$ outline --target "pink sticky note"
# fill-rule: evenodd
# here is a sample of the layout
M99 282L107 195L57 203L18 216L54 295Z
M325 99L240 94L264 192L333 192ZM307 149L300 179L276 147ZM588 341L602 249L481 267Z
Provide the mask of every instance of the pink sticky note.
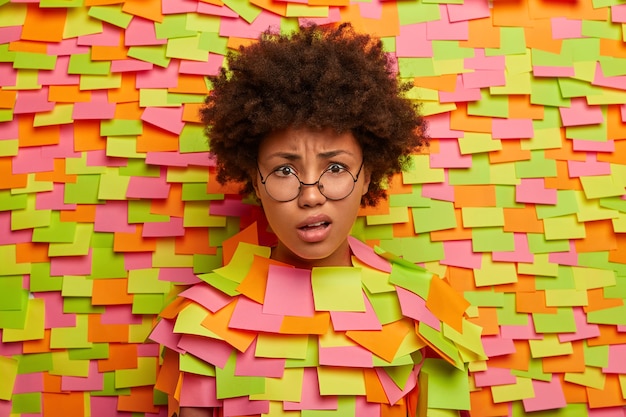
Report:
M270 265L268 274L263 313L282 316L313 317L315 309L314 304L310 270L301 269L274 265Z
M552 37L555 39L577 39L582 37L582 20L572 20L562 17L553 17L551 20Z
M520 340L543 340L543 334L537 334L535 330L534 325L530 318L531 317L527 317L527 323L524 325L502 325L500 328L500 333L501 337L505 339Z
M78 45L101 46L119 46L122 33L122 29L116 26L112 25L102 25L102 31L98 32L98 33L80 36L78 38Z
M174 326L174 321L166 319L162 319L153 328L151 333L148 338L153 341L174 351L181 353L185 351L178 347L181 337L181 335L173 332Z
M332 7L332 6L328 8L328 15L325 17L313 17L299 18L300 25L313 23L319 25L327 25L336 23L341 22L342 17L341 14L341 9L338 7ZM308 4L305 0L302 4ZM291 0L290 3L294 3Z
M439 153L430 153L429 158L431 168L470 168L472 165L472 155L463 155L461 154L459 145L457 140L439 140Z
M248 22L241 18L223 19L220 23L220 36L225 37L236 37L254 39L258 38L260 34L267 30L269 28L280 28L281 16L263 10L252 23Z
M216 398L216 381L214 377L207 376L190 373L185 373L182 383L180 394L180 407L222 407L222 401Z
M156 45L162 45L167 43L167 39L156 39L155 22L142 18L138 16L134 16L127 27L124 33L124 38L125 46Z
M226 306L232 301L231 297L225 294L211 286L203 282L202 282L181 292L178 296L194 301L203 307L214 313Z
M252 331L261 332L278 333L280 329L283 319L283 315L268 314L264 313L262 305L244 296L239 296L234 310L229 323L229 328Z
M531 398L527 398L523 399L524 411L529 412L557 409L564 407L567 405L559 377L557 375L553 375L551 381L547 382L538 380L532 380L535 396Z
M626 354L626 345L609 345L609 353L608 357L609 361L608 366L602 369L603 373L622 374L626 374L626 361L623 360Z
M54 158L44 158L41 151L42 147L30 147L28 148L20 148L18 154L12 158L12 174L24 174L42 172L50 172L54 170Z
M94 226L94 230L97 232L115 232L134 233L137 225L130 225L128 222L128 201L110 201L105 204L97 205L96 210Z
M382 2L379 0L374 0L369 2L361 2L357 3L360 13L361 17L371 19L379 20L382 16L383 11Z
M223 400L223 410L224 416L241 416L250 415L269 414L269 401L265 400L258 400L256 401L250 400L246 397L241 397L227 398Z
M477 19L486 18L491 16L488 0L474 0L472 1L464 2L464 4L446 4L450 22L456 22Z
M337 396L322 396L319 394L320 390L316 368L305 368L304 371L302 386L302 397L300 402L293 402L285 401L282 408L286 411L291 411L308 409L315 410L337 410L338 406Z
M50 43L47 47L47 54L52 55L58 56L78 54L85 54L90 53L90 48L87 46L79 46L77 38L72 38L68 39L65 39L60 42L56 43Z
M124 265L126 270L148 269L153 267L152 257L153 252L124 252Z
M485 52L484 48L475 48L474 56L469 58L464 58L464 67L468 69L482 70L486 70L503 71L506 69L506 63L504 55L492 56L485 56Z
M495 86L502 86L506 85L506 82L504 70L474 70L476 71L461 74L463 84L465 88L483 88Z
M511 354L516 352L516 349L512 339L508 339L503 337L499 335L486 335L481 338L484 349L487 356L491 358L492 357L506 355Z
M366 397L361 396L356 397L355 416L362 417L379 417L381 414L381 404L377 403L368 402Z
M182 120L183 106L171 108L165 107L149 107L145 109L141 117L141 120L168 131L176 134L180 134L184 126L184 122Z
M132 417L132 412L117 411L118 398L115 396L105 397L107 396L95 396L90 398L90 412L91 417Z
M98 365L97 361L90 361L89 366L89 372L87 377L61 376L61 389L64 391L101 391L104 386L104 381L103 374L98 371Z
M475 383L477 387L486 387L502 385L514 384L516 381L516 377L512 374L510 369L490 367L487 370L474 373L474 377Z
M498 262L513 262L532 263L534 260L534 255L530 251L528 241L527 233L514 233L515 250L510 252L500 252L494 251L492 254L492 260Z
M20 40L21 38L22 26L8 26L0 28L0 43L7 44L11 42Z
M194 284L202 282L195 274L192 268L159 268L159 280L167 281L176 283L187 284Z
M614 407L605 407L596 409L590 408L587 412L589 417L626 417L626 409L622 406L616 406Z
M282 378L285 367L286 359L282 358L270 358L256 357L255 354L257 342L256 338L244 353L238 352L237 357L234 374L237 376L254 376L274 378Z
M472 247L472 240L459 240L455 241L443 241L445 258L439 262L443 265L454 266L463 268L480 269L482 264L482 254L473 252Z
M210 53L207 62L189 61L182 61L180 64L180 68L179 70L181 74L210 75L217 75L220 69L223 65L224 57L221 55Z
M231 18L237 18L238 14L231 9L225 6L217 6L212 4L201 2L197 2L197 12L201 14L207 14L213 16L217 16Z
M191 0L169 0L161 5L162 13L165 15L170 14L174 14L194 12L197 10L197 1Z
M572 308L576 326L576 333L560 333L558 336L560 342L563 343L579 340L591 339L600 336L600 330L598 325L587 323L586 313L582 307L576 307Z
M92 271L92 249L89 249L88 255L82 256L74 256L52 257L50 260L50 276L56 276L73 275L77 276L84 275L90 275Z
M579 152L602 152L611 153L615 151L615 140L597 141L589 140L573 139L572 144L573 150Z
M54 70L50 71L38 71L38 82L43 85L79 85L80 81L80 76L76 74L68 74L68 71L70 56L58 56ZM0 70L0 80L6 80L3 75Z
M415 367L411 372L404 388L405 389L400 389L383 368L376 368L376 371L384 391L391 405L396 404L400 399L405 397L417 384L417 375Z
M86 103L84 102L79 102L75 103L72 115L73 120L96 120L113 119L115 115L116 103L109 103L108 98L108 93L105 91L91 91L91 101Z
M136 87L138 90L143 88L147 89L151 88L160 89L173 88L178 86L179 64L179 60L171 60L168 66L164 68L156 66L151 71L136 73Z
M319 361L320 365L327 366L352 367L363 368L373 368L373 355L370 351L360 346L357 345L353 346L325 347L319 347Z
M105 150L93 150L87 152L86 164L87 166L110 167L119 167L126 166L128 162L126 158L111 157L107 156Z
M331 311L330 314L333 327L336 331L359 330L381 330L382 326L369 300L365 295L363 295L365 306L365 312L343 312Z
M227 342L207 337L188 334L183 334L178 343L178 347L184 351L188 352L197 357L209 363L224 369L233 349Z
M215 166L216 162L214 157L209 157L207 153L201 152L185 154L181 154L177 152L149 152L146 157L146 163L150 165L169 166L177 166L184 167L192 165L199 166Z
M572 178L584 176L609 175L611 174L611 168L610 163L606 162L597 161L597 154L594 152L586 152L587 161L573 161L569 160L567 161L569 176Z
M119 60L115 60L111 61L111 73L131 72L148 71L154 69L154 64L144 61L128 58L130 59Z
M469 36L469 26L467 21L463 20L454 22L450 21L448 14L448 8L444 5L440 5L440 19L438 20L426 22L427 30L427 39L432 40L468 40Z
M588 105L585 98L571 98L570 107L559 107L559 111L561 116L563 126L580 126L585 125L600 124L604 122L604 117L601 108L598 106L592 106Z
M428 133L431 138L444 139L460 138L464 136L464 131L450 129L450 112L446 112L438 114L426 116L425 118L428 123Z
M576 266L578 265L578 254L574 242L570 240L569 245L569 251L565 252L553 252L549 254L549 262L559 264L561 265Z
M439 101L442 103L466 102L473 101L477 101L481 100L481 93L479 88L465 88L463 84L461 74L458 74L456 82L455 91L451 92L439 91Z
M22 374L18 373L16 377L13 390L13 394L18 394L38 392L43 392L44 387L43 384L43 374L40 372L35 372L31 373Z
M391 273L391 264L386 260L375 253L371 247L357 239L349 235L348 239L349 245L352 252L357 259L363 263L371 267L381 271Z
M575 76L575 71L574 67L556 66L533 66L533 76L538 77L571 77Z
M397 287L397 293L400 304L401 310L404 316L412 318L421 322L436 330L440 330L441 326L440 320L434 316L434 315L426 306L426 300L425 300L414 293L401 287Z
M17 70L13 69L12 65L9 63L0 63L0 86L4 87L5 86L15 86L17 79ZM39 71L40 73L49 71ZM57 60L57 66L58 64L58 59Z
M626 4L620 4L622 5L617 5L611 6L611 21L614 23L626 23Z
M115 325L132 324L137 325L142 323L142 317L138 315L132 313L132 305L128 304L129 305L109 305L105 307L104 313L100 314L100 320L103 325Z
M209 213L212 215L242 217L249 216L253 210L253 207L249 204L243 203L241 196L227 196L222 200L212 200L209 209Z
M169 195L170 187L170 183L167 182L164 175L160 177L147 177L131 176L126 193L126 198L166 199Z
M33 229L27 229L15 231L11 231L11 214L8 210L4 212L0 212L0 245L11 245L19 243L28 243L32 242Z
M74 126L70 124L60 126L60 141L58 144L42 147L42 155L49 158L81 158L81 152L74 151Z
M41 89L35 90L21 90L17 97L13 110L13 114L38 113L49 112L53 110L56 103L48 101L48 87L42 87Z
M602 71L601 64L598 62L596 65L596 70L594 80L592 81L592 85L595 85L612 88L623 90L626 90L626 76L605 77Z
M426 38L426 23L416 23L418 24L400 25L400 34L396 38L396 55L399 57L433 57L432 42Z
M496 139L525 139L534 137L534 129L531 119L494 118L492 120L492 136Z
M557 204L557 191L554 189L545 189L545 180L542 178L522 178L516 188L516 202L521 203L551 204L553 205Z
M448 183L448 171L445 172L446 181L442 183L424 184L422 186L422 196L427 198L431 198L439 200L453 202L455 198L454 195L454 187Z
M169 222L149 222L145 223L142 232L142 237L156 237L179 236L184 236L185 232L183 224L183 217L175 217L171 216Z
M45 329L61 328L66 327L76 327L76 315L72 313L63 313L63 298L60 292L56 291L57 292L39 292L34 294L34 298L42 299L44 300L45 308Z
M159 357L161 353L160 345L153 343L142 343L137 345L137 357Z
M17 139L19 136L19 128L18 121L16 119L6 122L0 123L0 140L13 139ZM0 69L3 67L0 63ZM0 76L2 75L1 70L0 71Z

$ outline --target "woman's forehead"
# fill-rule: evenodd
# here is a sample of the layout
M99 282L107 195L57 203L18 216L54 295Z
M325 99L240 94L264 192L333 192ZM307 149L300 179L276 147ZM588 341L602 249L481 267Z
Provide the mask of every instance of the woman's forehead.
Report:
M291 154L296 155L306 153L313 153L330 157L340 154L357 155L361 155L361 146L351 132L337 133L331 129L316 130L305 128L291 128L275 132L266 137L261 143L259 147L259 155L268 156L276 154Z

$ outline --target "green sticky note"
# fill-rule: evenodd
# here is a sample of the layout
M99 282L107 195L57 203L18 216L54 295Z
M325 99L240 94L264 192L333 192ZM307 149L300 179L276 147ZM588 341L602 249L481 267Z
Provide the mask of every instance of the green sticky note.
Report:
M87 255L89 251L89 247L93 233L94 224L78 223L76 226L75 240L70 243L50 243L49 248L48 255L53 257L56 256L78 256Z
M297 402L302 401L302 388L304 372L304 368L293 368L284 370L282 377L278 378L267 378L265 385L265 392L261 394L255 394L249 396L250 400L290 401Z
M411 208L413 217L414 229L417 234L439 230L451 229L456 227L457 225L453 202L449 202L440 200L432 200L430 207Z
M145 223L166 222L170 222L170 217L165 215L155 214L151 213L151 201L147 200L128 200L128 224Z
M225 199L223 194L207 194L207 188L206 183L184 183L182 187L182 201L202 201L221 200Z
M252 23L261 13L263 9L245 0L228 0L224 2L230 9L234 11L243 19L249 23Z
M60 104L56 103L52 111L44 113L37 113L34 118L33 125L35 127L48 126L52 126L66 124L70 124L74 122L72 115L74 110L74 104Z
M545 291L546 303L547 306L563 307L582 306L587 306L589 302L588 299L588 295L587 291L574 289L552 289Z
M13 195L9 190L0 190L0 210L5 211L11 211L15 210L24 209L27 207L27 201L28 195L26 194Z
M566 252L570 250L569 239L556 239L548 240L545 234L535 233L527 233L527 236L529 244L529 249L531 253L535 254L539 253L562 252ZM545 227L545 221L544 224Z
M92 17L122 28L126 29L132 19L132 15L124 13L122 10L122 5L115 5L111 6L90 6L88 14Z
M0 141L0 157L12 156L16 156L18 154L19 144L19 140L15 139L4 140ZM0 210L3 210L2 203L3 198L3 194L9 193L5 191L4 193L0 194ZM35 117L36 119L39 114L36 114Z
M464 298L473 306L482 307L502 307L504 304L504 300L503 293L497 292L492 290L488 291L486 290L484 291L465 291L463 294Z
M399 2L397 5L400 24L401 26L418 23L424 23L430 21L437 21L441 19L441 15L439 6L435 4L430 4L423 2Z
M156 381L157 371L157 358L153 357L137 357L137 367L129 369L120 369L115 371L115 384L116 388L125 388L143 386L154 385Z
M85 276L63 276L62 279L62 297L88 297L92 296L93 286L93 280Z
M164 68L168 67L170 60L166 55L167 45L152 45L148 46L131 46L128 51L127 55L132 58L133 58L147 62L153 63L153 64Z
M313 291L314 302L316 311L341 311L364 312L365 306L361 284L361 273L359 269L351 267L322 267L318 268L313 268L311 272L311 283Z
M556 161L552 159L546 159L543 150L535 150L531 152L531 160L519 161L515 162L516 173L518 178L533 178L556 177L557 175Z
M522 208L526 206L521 203L516 203L516 187L509 185L495 185L496 195L496 206L503 208Z
M426 358L420 371L427 379L427 403L429 408L460 410L470 410L470 399L469 395L470 389L466 371L455 368L442 359Z
M473 132L465 132L464 137L458 139L459 147L461 154L465 155L486 152L498 151L502 149L501 141L493 138L491 134L487 133Z
M481 99L479 100L468 103L467 111L468 115L505 118L508 117L509 113L508 97L496 95L497 96L491 96L487 91L481 90Z
M524 371L524 370L511 369L511 374L517 376L548 382L552 380L552 373L543 373L543 363L541 359L530 358L530 360L528 363L528 370ZM550 410L551 412L554 410Z
M607 123L599 123L601 124L578 126L570 126L565 128L565 134L566 138L571 139L577 139L593 141L598 142L606 142L608 137ZM626 98L626 94L624 97L620 97L623 99ZM591 105L594 103L588 103Z
M496 309L497 316L499 325L517 325L526 326L528 323L529 315L525 313L518 313L516 307L516 301L515 294L510 293L506 293L504 296L504 305L501 307Z
M16 210L11 213L11 230L18 230L48 226L51 221L51 214L52 210L36 210L36 195L32 194L27 196L27 204L25 209Z
M474 252L515 251L514 233L504 232L502 227L480 227L472 230L472 247Z
M362 240L367 240L374 239L372 240L392 239L394 238L393 225L387 225L367 226L363 225L364 229L362 234L354 234ZM365 218L359 218L365 223Z
M599 57L599 61L601 65L602 72L604 76L609 77L619 76L626 75L626 58L622 58L606 56Z
M164 16L161 22L154 22L155 34L157 39L170 39L194 36L197 32L197 31L187 27L188 19L191 14L169 14Z
M603 92L603 88L598 86L591 85L590 81L571 78L559 78L558 83L561 93L562 97L566 98L579 97L584 97L594 95L601 95Z
M94 343L88 348L76 348L68 350L69 359L74 360L88 360L105 359L109 358L109 343Z
M51 329L50 344L51 349L91 348L91 343L88 339L88 329L89 331L88 315L80 314L76 316L76 327L57 327Z
M463 207L461 209L463 225L464 228L485 227L495 227L504 226L504 213L502 208L498 207Z
M546 290L546 291L554 289L571 289L575 288L575 283L572 268L564 266L560 266L558 270L558 275L555 277L545 277L539 276L535 278L535 286L537 290Z
M89 375L90 360L70 360L69 358L68 351L62 350L51 353L52 359L52 368L49 372L53 375L81 377L88 377Z
M130 177L126 176L120 176L116 170L112 169L108 173L101 175L100 178L97 198L102 201L109 200L115 200L126 201L126 194L130 181Z
M397 294L395 291L388 292L372 293L365 289L366 294L381 324L386 324L391 323L400 319L403 317Z
M518 273L526 275L553 276L558 276L559 265L556 263L551 263L549 260L549 253L545 253L541 254L534 254L532 263L518 263Z
M553 357L563 355L567 355L573 353L573 350L571 342L560 343L557 334L544 334L542 339L529 340L530 349L532 357L534 358ZM573 330L575 332L575 325Z
M2 291L0 291L0 310L8 311L13 310L20 310L25 307L23 301L25 292L27 296L28 291L23 288L23 278L20 274L15 276L3 276L0 280L2 287Z
M23 341L30 340L40 340L44 338L45 316L45 304L43 299L29 299L26 308L26 315L23 328L4 328L2 336L2 343Z
M92 396L111 396L130 395L130 388L121 388L117 389L115 386L115 372L104 372L103 375L103 389L100 391L91 391L90 394Z
M112 247L107 248L92 248L92 269L90 277L95 279L102 278L124 278L128 275L125 266L123 254L113 252Z
M392 270L389 279L390 283L401 287L413 292L425 300L428 298L428 294L432 277L432 273L418 266L410 266L405 263L398 263L394 262L392 265Z
M500 48L485 48L485 56L512 55L522 54L526 53L526 48L524 28L522 27L500 27Z
M239 282L226 278L218 274L213 272L198 275L198 278L202 280L217 289L228 295L233 296L237 295L240 293L235 289L239 286Z
M30 353L32 354L22 355L18 357L18 374L25 374L49 371L52 369L52 358L51 353Z
M63 299L63 312L66 313L94 314L99 313L103 313L105 310L104 306L96 306L92 305L92 301L91 297L69 297Z
M483 263L481 268L474 271L475 284L480 287L512 283L517 282L517 272L514 264L501 262L491 262L489 259L483 258Z
M200 35L196 34L194 36L179 38L173 38L168 40L165 55L169 58L173 58L185 60L204 62L208 61L209 52L199 47Z
M428 155L412 155L410 162L411 166L410 170L402 173L403 184L414 184L437 183L445 182L445 170L440 168L431 168L429 157Z
M608 367L609 363L609 346L607 345L593 346L589 346L587 342L583 343L583 347L585 362L585 366L591 366L601 368Z
M34 263L31 264L30 287L30 291L34 293L36 292L59 291L62 289L63 281L63 277L59 276L50 276L50 263Z
M389 196L389 201L390 207L431 207L431 199L422 196L422 185L412 185L412 193L402 194L393 194Z
M402 57L398 58L399 75L404 78L422 77L433 76L437 75L434 66L433 58Z
M179 137L179 151L182 153L205 152L209 151L209 145L201 125L196 124L186 123Z
M65 25L63 33L63 39L69 39L94 34L102 33L103 29L102 21L90 17L88 13L91 8L81 7L71 7L67 9ZM82 0L81 2L80 1L82 7ZM60 1L65 2L65 0Z
M219 29L214 32L207 30L206 26L201 30L200 37L198 46L203 50L213 53L221 55L226 55L228 48L228 39L224 37L219 36ZM194 15L196 17L200 15Z
M11 406L12 404L11 413L14 414L40 414L42 410L41 408L42 402L42 393L36 392L34 393L28 393L14 394L11 399Z
M429 234L422 234L415 237L400 238L402 250L401 251L403 258L412 263L432 262L442 260L445 256L443 242L432 242L430 238Z
M567 215L553 218L547 218L543 220L544 225L545 237L546 240L575 239L580 239L585 237L586 235L584 224L578 222L576 215Z
M540 78L533 78L531 81L531 92L530 99L532 104L559 107L570 107L570 100L562 96L558 81L559 80L545 77Z
M562 145L561 140L561 132L559 128L548 128L544 129L539 129L534 131L534 135L533 137L522 142L520 148L524 150L530 150L559 149Z
M470 168L462 169L453 169L448 171L449 178L448 181L450 185L479 185L492 184L497 179L492 179L491 174L492 167L487 153L472 154L472 165ZM505 164L497 164L494 166L503 165Z
M146 269L135 269L128 271L128 294L135 294L140 293L145 294L167 294L170 290L172 285L171 282L159 280L159 269L153 268Z
M251 244L242 241L238 246L233 255L229 264L214 271L218 275L236 282L241 283L243 279L248 273L252 265L255 256L260 256L265 258L269 258L272 250L268 247Z
M556 314L533 313L532 316L536 332L544 334L549 333L566 333L570 332L574 333L577 329L572 308L568 307L559 307Z
M0 277L7 275L22 275L30 273L31 263L18 263L15 261L17 256L16 251L16 245L0 245L0 258L3 262L2 268L0 270Z
M143 132L143 124L141 120L111 119L109 120L104 120L100 122L100 135L104 137L115 136L132 136L141 135Z
M30 52L15 52L15 57L13 63L13 69L51 70L55 69L57 56L40 53Z
M71 54L68 69L68 74L89 75L106 75L110 73L111 61L92 61L89 53L85 54Z
M536 210L537 218L541 220L548 218L574 214L578 212L578 207L576 195L579 192L572 190L557 190L557 203L554 205L536 205L535 210Z
M100 175L78 175L75 183L67 183L65 186L64 202L67 204L97 204L101 201L98 198Z
M137 151L137 138L134 136L116 136L107 138L106 155L112 157L135 159L145 159L146 154Z
M624 192L624 186L619 181L615 181L614 175L599 175L595 176L584 176L579 178L583 187L583 190L587 199L592 199L621 196Z
M535 48L534 47L531 51L532 62L534 66L550 66L565 67L569 67L573 65L573 58L571 54L567 53L555 53Z
M236 355L233 353L223 368L216 367L216 390L217 398L231 398L253 394L259 394L265 392L265 378L261 377L241 376L235 376Z
M585 37L595 38L610 39L622 41L622 28L609 20L596 21L592 20L584 20L583 18L582 23L581 34Z
M139 315L157 314L161 312L166 303L165 296L162 294L135 294L133 297L132 309L132 313Z
M179 369L183 372L191 373L200 375L209 376L215 376L215 366L209 364L205 361L198 358L188 353L179 356Z
M48 242L69 243L74 241L77 223L73 222L62 222L60 219L60 212L56 211L51 212L50 224L46 226L34 228L32 242Z
M96 75L84 74L80 76L80 80L79 85L80 90L105 90L118 89L121 87L122 77L120 73L112 73L104 75Z

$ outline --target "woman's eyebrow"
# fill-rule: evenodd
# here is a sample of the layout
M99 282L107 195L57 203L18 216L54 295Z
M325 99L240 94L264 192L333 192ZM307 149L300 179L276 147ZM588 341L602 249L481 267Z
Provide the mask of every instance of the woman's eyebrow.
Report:
M339 155L345 154L347 155L354 156L351 152L341 149L337 150L335 150L324 152L322 152L318 154L318 158L323 159L327 159L335 157Z

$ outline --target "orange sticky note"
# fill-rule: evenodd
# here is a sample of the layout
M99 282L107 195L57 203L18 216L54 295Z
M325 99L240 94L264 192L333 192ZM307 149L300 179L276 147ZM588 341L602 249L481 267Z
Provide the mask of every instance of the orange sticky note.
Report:
M543 222L537 218L535 207L533 204L528 204L522 208L503 208L504 218L504 226L503 228L504 232L537 233L544 234L544 229Z
M414 80L414 85L420 87L425 87L430 89L434 89L439 91L450 92L454 92L456 88L457 74L446 74L444 75L428 77L416 77Z
M106 359L102 359L97 361L99 372L110 372L119 369L133 369L138 367L137 353L137 345L133 344L113 343L109 343L109 357Z
M12 169L12 158L8 157L0 157L0 190L3 189L24 188L27 184L27 174L13 174Z
M463 333L463 325L462 323L464 314L470 303L466 300L455 290L443 280L435 276L431 280L428 296L426 302L426 307L440 320L446 323L459 332Z
M57 183L75 183L77 179L77 175L71 174L66 174L66 159L55 158L53 162L53 171L45 172L39 172L35 173L35 179L39 181L49 181Z
M15 261L18 263L45 262L49 262L48 251L49 244L47 243L23 242L25 243L16 243L16 254Z
M106 150L106 139L100 135L100 120L81 120L79 121L75 121L73 125L74 129L74 150L78 152L96 150Z
M75 210L64 210L60 211L60 220L63 221L70 222L93 223L95 220L96 205L77 205Z
M389 362L392 362L399 347L405 337L414 327L411 321L406 319L402 319L383 326L381 331L357 331L351 330L346 332L346 336L365 348Z
M163 22L163 15L161 12L161 6L162 8L161 0L126 0L122 8L123 12L137 16L143 17L143 18L157 22Z
M12 91L0 90L0 108L5 109L12 109L15 105L17 95L17 91Z
M175 253L179 254L194 255L192 254L215 255L217 252L217 248L209 245L209 230L202 228L185 228L185 234L180 237L176 237L175 242Z
M136 146L137 152L145 153L150 152L158 152L177 151L179 146L179 136L171 132L153 126L147 123L143 123L143 132L137 138Z
M489 152L489 162L492 164L521 161L531 159L531 154L530 150L525 150L521 148L521 144L519 140L503 140L501 143L501 149L496 151Z
M152 200L150 210L151 214L157 214L169 216L180 217L184 217L184 203L182 199L182 184L178 183L171 183L167 199L156 199Z
M257 224L254 223L249 226L235 235L227 239L222 242L223 252L223 261L224 265L228 264L232 258L240 242L243 242L255 245L259 245L258 238Z
M305 317L285 316L281 324L279 332L285 334L313 334L322 335L327 333L330 322L330 312L316 312L312 317Z
M143 224L136 224L134 233L116 232L114 234L114 242L113 246L114 252L152 252L156 250L156 238L146 238L142 236Z
M92 298L92 305L115 305L132 304L133 300L133 295L127 293L128 281L126 278L117 278L113 279L93 279Z
M205 327L224 339L234 347L241 352L245 352L256 337L256 333L247 331L230 329L228 326L233 312L236 305L236 300L214 313L208 312L208 314L201 324Z
M22 27L21 38L23 40L50 42L61 42L63 39L63 34L66 22L67 8L41 8L37 2L36 4L28 4L28 9L25 21Z
M34 119L34 115L21 115L18 119L18 139L19 147L26 147L48 145L57 145L60 141L60 126L58 125L35 127L33 125Z
M154 402L154 390L152 386L143 386L139 387L133 387L130 389L131 393L130 395L120 395L118 398L118 411L122 411L142 413L159 413L159 408L153 404Z
M496 207L496 194L494 185L463 185L461 186L454 186L454 203L455 207Z
M386 404L390 403L385 393L384 389L376 372L374 369L364 369L364 376L366 391L366 397L368 402Z
M72 410L70 415L77 417L81 417L85 415L85 396L89 395L85 392L76 391L72 392L57 393L43 392L42 395L42 402L43 414L47 417L66 417L68 414L68 410Z

